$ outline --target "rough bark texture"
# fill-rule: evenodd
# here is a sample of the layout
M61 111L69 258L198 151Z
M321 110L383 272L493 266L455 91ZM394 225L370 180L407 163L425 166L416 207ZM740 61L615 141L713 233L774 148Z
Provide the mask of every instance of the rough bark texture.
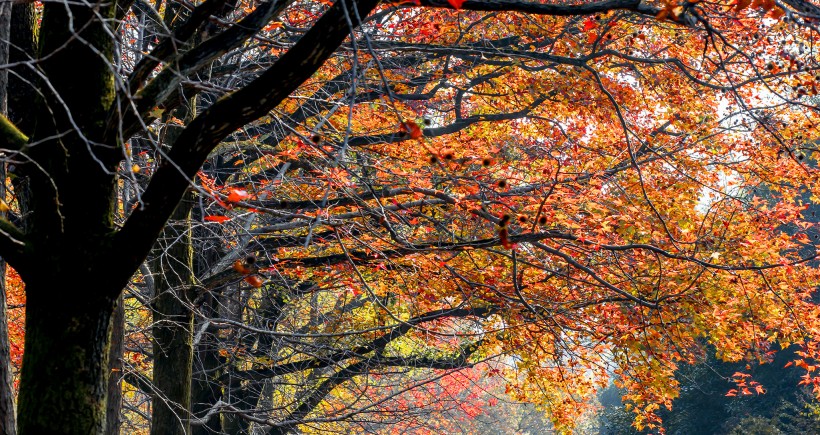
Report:
M42 435L60 434L81 435L104 433L108 374L108 343L110 322L116 299L131 275L110 273L111 265L118 258L108 239L114 228L113 219L117 185L113 170L116 166L115 147L89 146L102 136L102 119L113 98L114 73L110 67L114 51L110 21L100 21L113 17L115 6L109 2L95 5L47 3L43 7L39 52L42 60L37 64L49 87L40 87L42 97L36 99L33 111L22 101L18 107L37 115L31 141L40 141L38 146L25 150L28 162L17 168L15 175L28 180L30 198L23 206L24 225L28 230L23 252L7 259L26 282L26 346L23 361L18 408L18 430L21 435ZM31 35L21 35L23 40L33 40ZM66 68L67 65L82 65L82 68Z
M95 300L77 300L71 297L57 298L31 298L27 299L25 348L19 403L19 431L20 435L101 434L105 428L105 405L107 389L108 355L106 347L110 316L113 309L113 301Z
M11 25L11 21L12 4L8 2L2 2L0 5L0 65L8 63L10 46L9 45ZM8 81L8 69L0 69L0 113L7 114L8 106L7 107Z
M28 135L32 134L34 122L33 117L29 115L33 109L33 103L36 94L34 89L29 83L36 82L33 71L29 68L21 65L13 68L8 80L8 95L9 119L21 130ZM21 3L12 5L12 15L10 33L10 42L9 63L16 63L31 60L36 58L38 40L37 34L35 8L33 3Z
M160 240L161 253L153 268L158 273L155 278L157 294L154 304L153 348L154 360L153 381L156 388L160 393L153 398L153 409L151 427L151 435L190 435L191 386L193 359L193 313L189 306L191 298L190 291L193 284L193 251L191 241L190 214L191 204L183 202L179 206L172 217L178 224L167 227Z
M6 302L6 282L5 278L6 262L0 258L0 435L16 435L16 421L12 382L10 346L8 331L8 316ZM9 55L9 44L11 24L12 3L0 3L0 65L8 63ZM8 70L0 70L0 113L8 115ZM5 163L0 162L0 179L4 180L6 176ZM0 198L5 198L5 186L0 183Z
M199 342L195 343L197 357L194 363L194 369L192 385L192 408L195 418L208 418L208 419L192 427L192 435L207 435L218 433L221 427L219 414L207 415L212 408L222 396L219 380L223 372L222 368L223 362L218 353L212 335L217 332L216 328L211 327L204 330ZM204 315L213 317L217 315L217 301L212 292L202 296L203 301L200 308ZM197 325L198 330L204 325Z
M20 273L27 286L26 343L19 398L18 427L20 435L97 435L106 431L106 398L109 386L109 340L112 314L121 290L146 257L171 214L184 195L194 174L222 139L239 126L265 115L312 75L350 33L345 13L356 3L364 16L376 6L377 0L345 0L329 9L310 31L268 71L241 90L221 99L207 110L208 115L194 118L176 139L165 163L155 172L143 198L143 206L134 210L120 230L114 224L118 186L115 173L122 158L122 142L128 138L105 139L107 113L114 103L114 45L116 2L44 2L39 36L33 3L13 6L12 43L21 48L10 53L20 60L39 59L33 79L12 83L11 119L36 147L23 147L24 160L13 172L21 211L20 229L4 221L4 228L12 231L13 237L0 237L0 248L7 261ZM191 388L193 318L188 305L192 281L190 230L176 228L161 257L164 284L157 284L154 375L156 384L163 394L155 399L153 409L153 434L188 434ZM187 222L188 211L173 217ZM31 69L22 65L21 74Z
M119 296L112 318L110 331L109 366L108 392L106 418L106 435L119 435L120 417L120 409L122 402L122 361L124 330L124 304L123 295Z

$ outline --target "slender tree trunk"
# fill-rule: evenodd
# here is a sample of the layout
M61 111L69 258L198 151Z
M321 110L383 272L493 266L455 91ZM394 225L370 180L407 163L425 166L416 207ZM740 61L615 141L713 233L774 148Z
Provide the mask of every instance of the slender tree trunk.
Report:
M62 282L62 289L58 292L34 288L30 283L27 289L25 350L22 368L18 420L19 435L97 435L103 433L105 426L108 362L108 351L107 347L110 321L114 306L113 300L72 297L70 289ZM67 278L65 282L92 285L93 280L76 281Z
M12 384L10 345L8 331L8 315L6 301L6 282L5 278L6 262L0 258L0 435L16 435L15 405ZM10 2L0 3L0 64L6 64L9 60L12 4ZM0 113L8 115L8 69L0 70ZM5 163L0 161L0 198L5 199L5 182L6 176Z
M196 355L194 366L192 389L192 410L197 419L206 415L222 396L222 390L220 384L220 378L223 372L222 367L224 362L218 353L216 335L216 328L211 327L204 330L196 346ZM192 435L208 435L220 432L220 414L211 416L207 422L192 427ZM213 294L209 293L203 296L204 299L200 309L206 318L217 317L217 302ZM200 329L204 325L197 325L197 335Z
M109 370L108 393L106 417L106 435L119 435L120 417L120 409L122 402L122 360L124 332L124 300L122 295L120 295L111 321L111 339L109 351Z
M220 317L226 318L236 321L242 321L245 300L241 283L234 286L227 287L220 305L221 312ZM249 409L250 407L247 401L248 393L242 386L242 381L230 374L236 369L235 364L228 364L226 369L227 375L225 383L225 397L227 402L240 409ZM222 416L222 432L229 435L242 435L248 426L246 421L238 415L225 412ZM240 347L242 343L242 330L232 330L225 339L226 345Z
M193 313L190 307L190 293L193 283L193 251L191 243L190 218L190 201L184 201L177 208L172 219L183 224L169 225L160 239L161 251L153 269L158 273L155 279L157 294L153 307L154 313L154 325L152 329L154 337L154 359L153 382L160 394L154 397L151 428L151 435L186 435L190 433L191 389L193 358Z
M193 369L193 338L194 318L192 309L194 277L194 255L191 222L193 196L186 193L170 218L169 223L158 240L158 256L152 269L156 272L156 298L154 302L154 369L154 384L161 395L154 398L152 418L151 435L191 435L191 388ZM190 121L196 114L196 97L174 111L174 116ZM182 128L170 125L164 132L164 143L174 143Z
M222 397L222 389L220 379L224 371L225 358L219 355L218 328L199 320L196 327L194 341L194 352L195 358L192 377L192 411L196 419L204 418ZM200 277L205 276L213 264L219 261L221 252L213 246L205 246L201 244L194 247L196 253L195 264L195 276ZM203 318L210 319L218 316L218 300L219 290L213 290L203 289L201 293L197 294L197 307ZM192 426L192 435L212 435L220 432L220 413L212 413L206 422ZM199 240L207 240L211 230L200 225L193 229L195 238ZM205 212L201 207L195 206L192 211L192 218L196 221L201 221Z
M9 59L11 28L11 22L12 2L0 2L0 65L8 63ZM8 69L0 69L0 112L7 116L8 108Z
M267 286L265 290L264 296L260 305L260 322L270 322L258 326L274 329L279 322L282 311L287 302L279 288L272 286ZM273 406L272 400L273 386L272 380L268 379L263 382L261 387L252 382L248 382L248 384L245 388L251 391L248 402L255 404L256 408L261 409L269 408ZM266 356L275 356L274 347L278 345L277 340L271 335L261 335L257 344L257 352ZM258 423L248 423L248 432L254 435L264 435L271 428L267 426L263 426Z

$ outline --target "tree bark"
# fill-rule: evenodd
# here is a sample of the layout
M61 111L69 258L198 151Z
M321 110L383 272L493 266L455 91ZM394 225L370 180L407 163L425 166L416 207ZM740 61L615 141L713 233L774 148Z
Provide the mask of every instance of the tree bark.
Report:
M160 239L161 252L153 269L159 274L155 277L157 296L153 305L154 315L154 344L153 348L154 358L153 381L159 394L154 397L151 430L151 435L190 435L191 386L193 359L193 312L189 306L192 298L190 294L193 283L193 253L191 237L190 218L191 202L180 203L172 217L178 224L167 227Z
M117 297L131 275L145 259L197 170L220 140L238 126L264 115L314 73L350 33L345 12L358 2L346 0L326 12L313 28L262 77L210 107L208 116L194 118L168 155L168 160L154 174L143 198L143 207L133 210L120 230L114 223L118 185L115 174L122 159L121 136L105 140L105 120L115 98L114 43L116 3L45 3L43 8L37 66L37 97L12 107L22 129L37 146L24 149L26 161L15 170L18 178L28 184L20 191L24 233L3 243L4 254L27 283L26 351L24 356L18 414L18 427L20 435L87 435L105 432L109 365L109 339L111 319ZM163 255L162 259L181 258L183 267L175 263L166 268L167 292L159 293L155 308L158 314L155 332L155 379L173 408L154 401L154 434L187 433L190 404L192 314L188 305L191 286L191 242L176 243L187 251ZM362 0L359 11L364 16L376 6L377 0ZM37 41L36 22L30 24L26 41ZM190 230L179 232L179 239L190 237ZM26 4L29 18L34 17L32 5ZM203 138L191 141L194 130ZM157 196L158 184L165 193Z
M20 435L95 435L104 433L108 367L108 351L107 347L110 321L114 306L113 300L72 297L70 289L61 290L65 295L61 297L54 293L32 288L30 284L27 288L26 323L26 347L23 360L19 400L18 427Z
M14 397L12 383L10 344L8 332L8 315L6 301L6 281L5 277L6 261L0 258L0 435L16 435L16 422ZM0 3L0 65L8 63L10 46L12 3ZM8 115L8 69L0 70L0 113ZM0 198L5 199L6 192L5 187L6 171L4 162L0 162ZM5 212L0 215L5 217Z
M223 372L222 367L224 363L223 359L219 356L217 347L219 343L216 339L217 328L209 327L204 330L200 339L196 346L196 352L195 369L193 374L192 391L192 410L196 418L202 418L206 415L222 396L222 390L219 380ZM210 415L207 422L192 427L192 435L208 435L221 432L220 414ZM203 301L200 309L206 318L217 317L217 301L212 292L202 295ZM206 325L198 325L197 330L201 328Z
M112 315L109 354L109 369L108 392L106 419L106 435L119 435L120 417L120 409L122 401L122 362L124 331L124 300L121 294L117 301L113 316Z
M9 59L11 22L12 3L8 2L2 2L0 5L0 65L7 64ZM8 109L8 94L8 69L0 69L0 111L6 116Z
M35 90L31 83L36 83L38 80L31 69L21 64L11 69L13 73L8 76L8 94L7 102L9 110L8 117L24 134L31 135L33 130L34 120L30 114L33 109L36 96ZM13 3L4 3L12 6L10 28L9 63L15 63L35 60L38 42L36 25L37 21L34 3Z

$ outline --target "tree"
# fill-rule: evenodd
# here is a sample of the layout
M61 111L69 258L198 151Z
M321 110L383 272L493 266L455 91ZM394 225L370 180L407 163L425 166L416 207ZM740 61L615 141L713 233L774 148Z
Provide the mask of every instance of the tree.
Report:
M816 171L803 163L817 120L809 94L816 94L815 7L801 0L716 3L607 0L580 4L425 0L380 5L374 0L245 3L207 0L199 4L125 2L15 4L12 11L8 116L0 119L13 192L10 219L0 220L0 253L26 283L26 335L17 418L20 434L102 433L105 429L111 335L121 334L112 316L123 288L136 285L128 294L152 309L153 386L132 378L152 396L154 429L164 434L219 423L219 430L236 434L254 424L273 434L341 420L378 408L383 416L398 409L389 382L372 395L357 380L390 379L402 370L454 371L492 360L508 362L509 396L548 407L558 428L568 428L612 370L622 378L639 425L657 424L656 410L677 395L673 372L678 364L694 361L704 338L727 360L768 355L771 342L804 344L805 367L816 355L817 307L810 298L818 277L798 250L811 242L805 233L787 237L774 230L782 221L800 222L800 190L816 192ZM765 182L777 188L784 201L775 208L736 193ZM275 390L290 381L299 388Z
M802 370L787 363L795 359L794 348L778 352L773 360L761 365L754 361L722 362L709 355L700 363L682 368L676 373L681 385L680 396L675 399L671 410L662 410L663 428L670 434L702 433L707 434L745 433L766 429L780 433L806 433L817 432L819 422L815 409L817 405L809 388L798 386ZM617 388L611 387L600 397L604 410L600 416L601 433L648 433L648 431L637 432L631 426L631 415L621 406ZM748 373L765 389L765 394L737 394L735 381L740 375Z

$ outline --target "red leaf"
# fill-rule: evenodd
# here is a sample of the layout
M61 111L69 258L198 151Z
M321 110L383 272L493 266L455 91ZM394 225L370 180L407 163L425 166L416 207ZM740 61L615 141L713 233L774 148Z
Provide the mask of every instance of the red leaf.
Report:
M402 123L400 127L402 131L406 132L411 138L416 139L420 138L423 134L420 128L415 122L411 121L407 121ZM450 1L462 1L460 0L447 0Z
M227 221L231 220L231 218L226 216L216 215L213 215L209 216L205 216L204 219L205 221L223 223Z
M247 199L250 195L245 190L241 189L230 189L230 193L227 198L227 201L232 202L238 202Z
M593 18L589 17L584 21L583 30L585 32L586 32L597 27L597 23L596 22Z
M461 9L462 6L465 0L447 0L450 5L453 6L454 9Z

